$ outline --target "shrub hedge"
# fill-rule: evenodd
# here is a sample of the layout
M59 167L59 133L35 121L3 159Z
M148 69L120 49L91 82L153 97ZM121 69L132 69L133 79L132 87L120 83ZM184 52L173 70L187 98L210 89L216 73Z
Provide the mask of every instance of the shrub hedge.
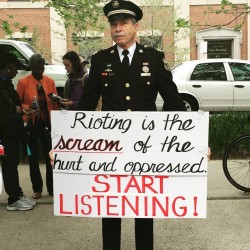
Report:
M235 112L230 111L226 112L214 112L210 114L209 123L209 145L211 149L212 153L211 159L222 159L225 150L231 141L237 137L243 134L250 133L250 120L249 118L250 112L245 112L239 111Z

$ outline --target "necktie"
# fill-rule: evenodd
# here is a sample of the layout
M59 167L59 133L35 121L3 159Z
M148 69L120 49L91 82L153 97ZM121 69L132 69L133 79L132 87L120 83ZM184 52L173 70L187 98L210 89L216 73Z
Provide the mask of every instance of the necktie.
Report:
M123 53L124 57L122 61L122 70L124 74L125 75L126 75L129 69L129 60L128 55L129 51L127 50L123 50L122 55Z

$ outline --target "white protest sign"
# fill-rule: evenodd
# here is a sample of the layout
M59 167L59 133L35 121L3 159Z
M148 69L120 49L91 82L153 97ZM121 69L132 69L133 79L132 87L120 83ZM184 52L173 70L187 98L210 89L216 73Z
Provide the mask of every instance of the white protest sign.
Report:
M117 217L198 218L204 218L206 214L207 180L208 118L208 113L202 112L94 112L72 111L52 111L52 140L54 156L54 211L56 215Z

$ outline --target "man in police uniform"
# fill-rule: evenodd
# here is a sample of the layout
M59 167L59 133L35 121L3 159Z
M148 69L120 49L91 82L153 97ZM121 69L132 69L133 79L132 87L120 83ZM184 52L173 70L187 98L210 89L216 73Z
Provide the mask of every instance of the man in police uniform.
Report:
M172 79L172 75L167 66L164 57L164 53L158 51L152 48L146 48L135 41L135 37L138 29L138 22L143 16L142 10L132 2L128 1L115 0L110 2L104 6L103 10L108 19L111 29L111 36L116 45L110 48L100 51L92 56L89 80L85 85L84 92L78 107L79 110L95 110L99 97L102 96L102 111L156 111L156 105L155 103L158 91L164 100L163 110L168 111L186 111L184 103L179 94L176 86ZM103 242L103 249L120 249L121 222L121 218L103 218L102 222ZM137 218L135 222L136 249L153 249L153 219ZM122 51L127 50L127 52Z

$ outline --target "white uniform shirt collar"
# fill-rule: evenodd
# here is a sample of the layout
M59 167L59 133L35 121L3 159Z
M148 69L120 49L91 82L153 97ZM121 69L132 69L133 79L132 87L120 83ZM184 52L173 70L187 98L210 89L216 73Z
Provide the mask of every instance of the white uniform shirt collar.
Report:
M134 43L131 47L127 49L129 52L128 56L129 58L129 63L131 64L132 59L136 48L136 42L134 42ZM118 52L121 62L124 56L122 53L124 49L123 49L117 45Z

